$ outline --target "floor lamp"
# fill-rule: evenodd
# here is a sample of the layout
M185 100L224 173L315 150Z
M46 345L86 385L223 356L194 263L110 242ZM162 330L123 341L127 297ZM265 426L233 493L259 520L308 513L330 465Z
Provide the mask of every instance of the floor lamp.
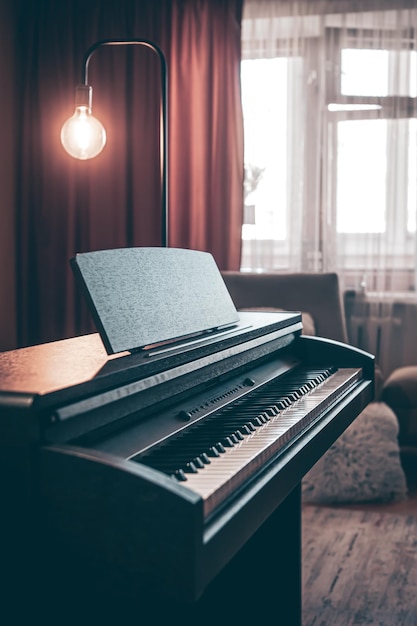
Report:
M157 54L160 61L161 86L160 117L160 135L161 139L160 158L161 198L161 242L163 247L168 247L168 162L167 139L168 132L167 123L167 67L164 55L160 48L150 41L143 39L126 39L120 40L106 39L94 43L86 52L83 59L82 82L76 87L75 112L64 124L61 131L61 141L64 148L72 157L83 160L89 159L98 155L104 147L106 142L106 132L100 121L92 115L92 88L88 83L88 68L91 57L98 48L105 46L126 46L137 45L144 46L152 50Z

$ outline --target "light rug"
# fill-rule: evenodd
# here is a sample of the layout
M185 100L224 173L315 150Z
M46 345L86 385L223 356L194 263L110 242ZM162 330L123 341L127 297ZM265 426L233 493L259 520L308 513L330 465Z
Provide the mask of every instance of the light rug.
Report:
M398 421L396 416L387 404L374 402L369 404L316 464L305 477L302 484L303 501L313 503L341 503L401 500L407 497L407 484L400 460L398 441Z
M303 511L303 626L417 626L417 517L384 513L305 505Z

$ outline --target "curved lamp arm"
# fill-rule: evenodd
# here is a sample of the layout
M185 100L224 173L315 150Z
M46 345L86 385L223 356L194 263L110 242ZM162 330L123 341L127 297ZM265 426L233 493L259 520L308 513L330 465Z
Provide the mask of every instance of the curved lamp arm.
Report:
M160 176L161 180L162 228L161 238L163 247L168 246L168 153L167 66L164 54L157 45L147 39L104 39L95 43L86 51L83 60L81 84L76 86L75 109L74 115L65 122L61 131L61 142L65 150L73 157L84 160L97 156L102 150L106 142L106 133L104 127L92 114L92 88L88 83L88 70L91 57L98 48L105 46L121 46L138 45L147 47L156 53L160 62L161 85L160 120Z

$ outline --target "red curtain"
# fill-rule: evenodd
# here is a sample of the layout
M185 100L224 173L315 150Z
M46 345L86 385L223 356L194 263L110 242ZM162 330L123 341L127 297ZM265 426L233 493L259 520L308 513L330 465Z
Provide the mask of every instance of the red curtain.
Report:
M65 153L59 141L61 124L73 113L75 86L81 79L82 59L86 50L96 41L109 38L144 38L157 43L167 56L169 81L169 198L170 246L211 251L221 269L234 269L239 267L243 176L243 139L239 84L241 0L226 1L193 0L150 0L146 2L105 0L89 3L79 0L40 0L25 4L18 25L19 40L17 53L20 129L18 175L17 235L18 313L19 345L29 345L93 331L92 321L73 278L68 261L77 252L129 246L160 246L161 224L159 162L159 122L160 64L154 52L142 47L102 47L93 55L89 68L89 82L93 87L93 113L107 128L107 144L101 155L90 161L75 161Z
M170 136L171 244L177 247L187 247L211 252L221 269L239 269L240 263L243 192L243 125L240 100L240 30L242 1L223 1L173 2L172 14L170 81L170 105L172 125Z

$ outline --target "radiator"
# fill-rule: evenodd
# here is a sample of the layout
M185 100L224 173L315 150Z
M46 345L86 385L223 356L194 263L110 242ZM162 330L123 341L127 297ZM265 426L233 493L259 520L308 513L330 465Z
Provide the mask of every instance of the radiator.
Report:
M351 291L345 297L346 319L349 341L353 345L369 352L374 355L385 379L396 368L407 365L417 365L417 301L405 298L403 300L378 296L353 296Z

